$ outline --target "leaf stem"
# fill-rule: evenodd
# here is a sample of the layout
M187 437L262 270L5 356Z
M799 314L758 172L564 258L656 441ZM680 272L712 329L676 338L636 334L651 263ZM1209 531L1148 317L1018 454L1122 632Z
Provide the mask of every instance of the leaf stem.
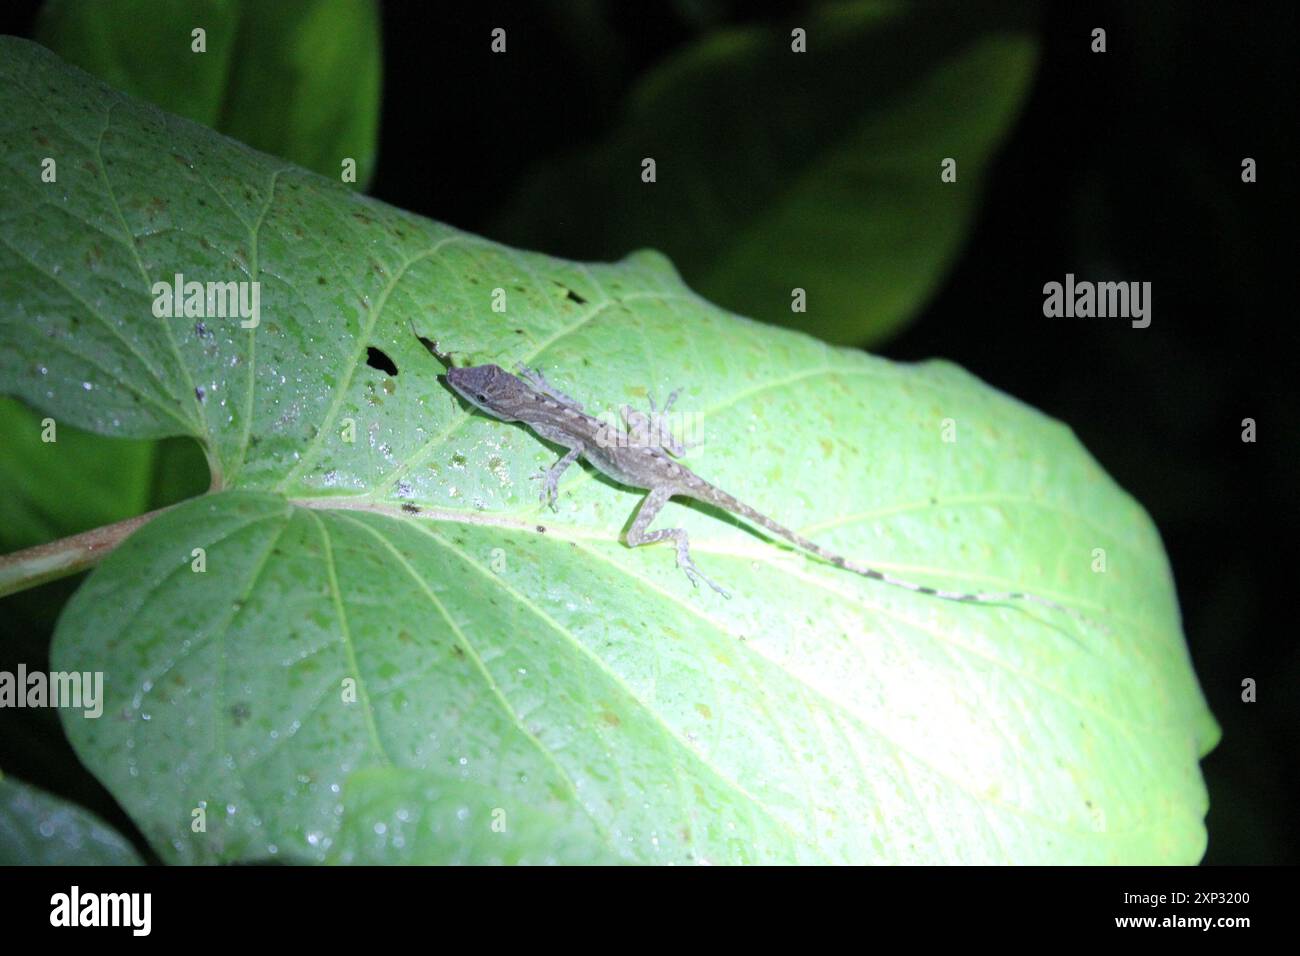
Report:
M0 597L4 596L82 571L95 565L137 529L172 507L168 506L118 522L6 555L0 556Z

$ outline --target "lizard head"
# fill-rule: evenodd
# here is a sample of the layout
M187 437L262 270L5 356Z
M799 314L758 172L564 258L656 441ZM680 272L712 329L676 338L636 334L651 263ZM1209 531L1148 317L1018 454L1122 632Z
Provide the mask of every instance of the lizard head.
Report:
M485 365L448 369L446 376L447 382L465 399L479 409L497 418L507 421L517 420L509 413L509 407L515 403L516 394L521 383L515 377L496 365Z

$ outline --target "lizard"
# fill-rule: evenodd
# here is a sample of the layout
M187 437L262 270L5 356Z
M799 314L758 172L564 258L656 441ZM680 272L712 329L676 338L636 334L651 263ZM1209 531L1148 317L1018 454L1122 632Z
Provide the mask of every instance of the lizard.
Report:
M688 533L682 528L649 529L662 508L674 497L690 498L737 516L772 533L836 567L888 585L946 601L983 604L1034 603L1081 618L1080 612L1028 591L974 592L945 590L905 580L848 559L798 534L709 482L673 459L685 450L670 434L665 436L653 404L651 417L622 406L626 432L586 413L580 403L552 387L538 371L519 365L517 377L494 363L474 366L449 366L445 378L452 389L473 406L500 421L525 423L537 435L566 449L564 456L536 477L543 479L540 500L555 510L560 476L580 458L620 485L647 491L625 536L626 545L633 548L668 540L676 546L676 563L695 587L702 580L726 599L731 594L700 571L690 556ZM676 395L675 391L662 411L667 411Z

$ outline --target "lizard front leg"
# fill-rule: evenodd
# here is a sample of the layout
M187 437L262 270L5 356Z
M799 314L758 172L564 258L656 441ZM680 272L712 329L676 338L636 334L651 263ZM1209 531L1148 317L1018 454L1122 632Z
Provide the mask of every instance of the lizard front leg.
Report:
M676 547L676 562L694 586L698 586L698 577L725 598L730 598L729 593L698 570L689 554L689 539L685 530L677 528L648 531L649 526L674 493L671 487L661 486L652 489L639 507L635 518L626 535L626 541L629 547L636 547L664 540L672 540Z
M583 411L583 405L564 393L554 388L538 370L517 363L515 367L517 374L534 388L564 405L579 411Z
M567 453L548 469L543 470L531 477L535 480L543 480L543 487L538 500L547 505L554 511L557 510L556 500L558 496L558 481L561 476L578 458L583 452L584 446L581 442L569 448Z

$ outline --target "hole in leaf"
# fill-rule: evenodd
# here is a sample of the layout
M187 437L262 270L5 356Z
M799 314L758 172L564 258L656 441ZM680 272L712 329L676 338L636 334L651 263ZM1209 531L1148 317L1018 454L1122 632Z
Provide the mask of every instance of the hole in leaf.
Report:
M565 291L567 299L579 305L585 304L588 301L565 283L555 279L550 280Z
M367 366L383 371L392 376L398 375L398 368L391 358L379 348L372 346L367 346Z

